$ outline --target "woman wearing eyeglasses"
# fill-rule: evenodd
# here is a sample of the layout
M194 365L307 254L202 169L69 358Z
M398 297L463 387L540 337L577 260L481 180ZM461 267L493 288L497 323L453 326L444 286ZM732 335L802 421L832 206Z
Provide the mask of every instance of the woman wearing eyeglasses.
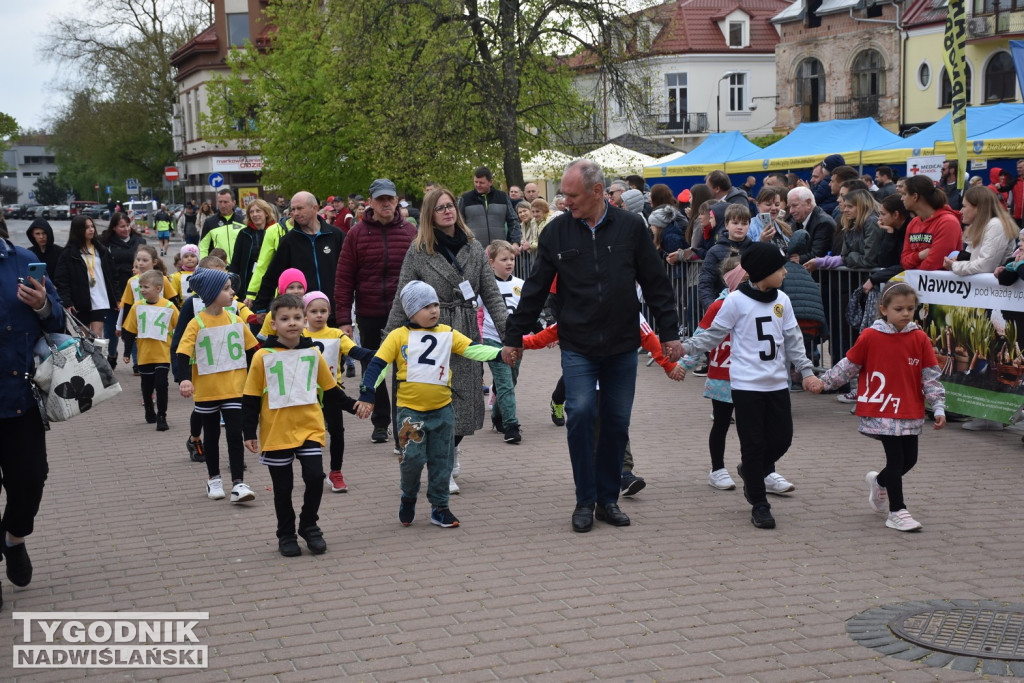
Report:
M422 206L418 232L404 259L399 280L398 292L411 280L420 280L432 286L437 293L441 310L439 323L450 326L476 342L481 342L475 303L480 296L500 335L504 335L507 310L482 244L475 238L459 213L454 195L445 188L436 188L427 193ZM456 461L453 473L456 477L460 471L458 446L463 438L482 428L484 423L485 409L481 388L483 383L483 364L451 354L452 402L456 418L455 429ZM407 322L400 302L396 297L387 325L387 332ZM452 493L459 492L453 478L449 485Z

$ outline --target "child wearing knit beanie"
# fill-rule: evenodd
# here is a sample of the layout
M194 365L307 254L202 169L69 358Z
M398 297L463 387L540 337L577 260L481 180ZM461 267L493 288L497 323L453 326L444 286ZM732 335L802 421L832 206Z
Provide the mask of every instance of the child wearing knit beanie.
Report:
M306 294L307 284L306 278L302 272L295 268L288 268L283 271L278 279L278 294L291 294L301 298ZM273 318L272 314L268 313L264 319L262 326L257 336L260 340L264 340L269 336L275 333L271 325Z
M751 506L751 522L757 528L772 529L777 526L765 493L788 493L796 488L775 472L775 464L791 446L793 432L789 384L789 364L794 365L803 378L803 388L810 390L821 386L805 353L802 335L787 294L778 290L786 275L786 255L778 246L768 242L754 242L742 253L740 264L751 278L725 298L717 315L707 331L684 342L685 353L692 356L714 349L731 335L730 378L731 394L741 448L741 464L738 471L743 483L743 495Z

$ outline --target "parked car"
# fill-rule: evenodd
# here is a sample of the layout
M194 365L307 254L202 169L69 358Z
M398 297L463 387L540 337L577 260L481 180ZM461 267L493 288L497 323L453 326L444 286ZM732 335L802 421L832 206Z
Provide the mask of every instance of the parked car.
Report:
M3 217L6 219L20 219L23 208L23 205L19 204L11 204L4 207L3 212Z
M41 211L43 207L37 204L28 204L23 206L20 218L30 220L40 216Z
M99 206L98 202L87 200L74 200L70 206L70 216L74 216L82 213L86 215L91 215L85 210L91 207L95 207ZM98 216L93 216L91 217L95 218Z
M70 205L58 205L52 208L51 217L60 220L68 220L70 217Z

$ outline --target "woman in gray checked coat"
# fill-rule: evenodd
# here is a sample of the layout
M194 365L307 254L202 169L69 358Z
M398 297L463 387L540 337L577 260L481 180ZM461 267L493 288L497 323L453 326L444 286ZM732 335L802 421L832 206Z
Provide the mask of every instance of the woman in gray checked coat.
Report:
M477 296L481 297L500 335L504 335L507 310L483 247L467 227L458 211L455 196L448 189L438 188L428 192L422 204L420 222L416 236L404 258L397 291L413 280L420 280L435 288L441 308L440 324L448 325L477 342L481 341L475 304ZM454 353L451 357L452 404L455 414L455 445L484 426L485 407L482 393L483 365ZM387 325L386 333L406 323L407 318L396 296ZM457 454L452 476L458 476L460 465ZM454 480L449 483L453 493L458 491Z

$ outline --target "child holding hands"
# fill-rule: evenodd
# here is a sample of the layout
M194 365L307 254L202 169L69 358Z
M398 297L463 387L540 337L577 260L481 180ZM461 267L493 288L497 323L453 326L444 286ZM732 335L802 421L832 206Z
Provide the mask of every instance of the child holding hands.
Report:
M126 364L131 362L133 346L138 338L138 364L147 424L156 423L156 431L167 431L169 427L166 420L168 397L168 376L171 358L171 339L178 317L178 311L174 304L162 297L164 278L160 271L150 270L140 275L138 283L142 299L131 308L122 330L122 339L124 343L124 360ZM156 397L156 411L154 412L153 400L154 392Z
M750 278L726 297L717 316L707 331L684 342L685 352L692 357L715 348L731 334L730 381L737 431L741 447L741 465L738 471L743 482L744 496L752 508L751 521L756 528L773 529L776 524L766 497L765 479L774 471L774 465L791 446L793 431L789 387L789 364L793 364L803 377L804 389L820 388L820 381L813 376L812 364L805 355L802 335L788 298L779 288L785 278L787 256L778 246L767 242L757 242L748 246L741 256L741 266Z
M325 477L322 460L322 448L326 441L324 411L354 410L355 402L341 391L327 362L314 346L311 338L303 335L305 324L305 309L302 298L284 293L269 305L273 332L254 356L245 384L242 400L245 447L253 453L260 453L260 463L267 465L272 480L279 552L286 557L299 556L301 552L296 535L296 518L291 499L293 487L293 461L298 458L305 487L297 530L312 554L323 554L328 548L317 524Z
M860 418L858 431L882 442L886 457L886 466L881 472L869 471L866 476L870 506L878 513L888 513L885 526L900 531L917 531L923 527L907 511L903 497L902 479L916 463L918 455L918 439L924 423L926 400L931 404L935 417L934 430L942 429L946 422L944 410L945 391L938 379L941 373L928 336L912 321L917 304L916 292L911 285L902 282L891 284L883 291L879 305L882 318L863 331L847 355L821 378L821 386L810 389L815 393L842 385L858 376L856 413Z
M468 337L446 325L439 325L440 311L439 299L432 286L414 279L402 289L399 296L408 323L388 333L365 372L356 409L360 418L367 418L372 411L375 385L389 363L395 363L395 376L399 383L396 401L399 444L403 451L401 465L401 498L399 519L404 527L413 523L422 470L426 463L428 473L428 501L432 504L431 523L445 528L458 527L460 522L449 509L449 484L454 458L454 410L451 404L450 359L452 352L477 361L489 361L499 356L501 349L473 342Z

